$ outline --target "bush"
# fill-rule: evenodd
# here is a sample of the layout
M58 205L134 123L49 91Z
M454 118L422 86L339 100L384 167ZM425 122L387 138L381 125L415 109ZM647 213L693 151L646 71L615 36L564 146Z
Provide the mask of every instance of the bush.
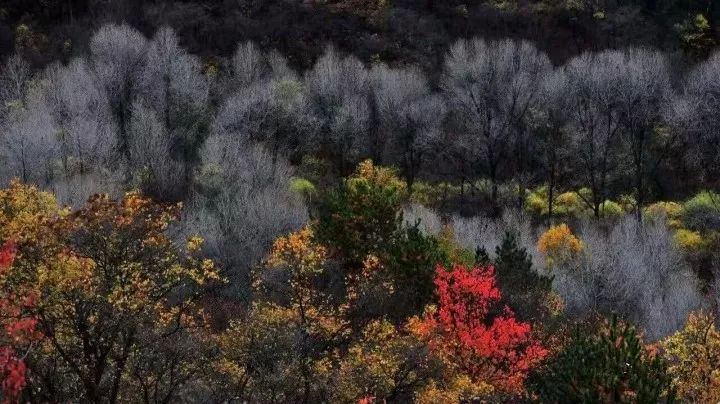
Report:
M554 211L558 216L573 217L580 217L588 214L589 210L586 204L577 192L572 191L559 194L554 202Z
M472 250L465 248L457 243L452 228L447 226L442 229L437 236L439 247L446 259L444 263L449 266L453 263L456 263L470 267L476 264L476 255Z
M622 208L625 212L631 212L635 210L638 204L634 196L630 195L621 195L618 199L618 203Z
M570 264L578 259L583 249L583 244L578 238L574 236L569 227L565 224L551 227L539 237L537 249L546 257L546 262L549 268L560 267Z
M461 193L460 185L451 184L446 182L434 183L416 181L412 186L410 198L412 202L428 206L435 206L442 205L443 201L451 200L458 197Z
M593 336L583 333L578 329L565 347L545 365L532 372L529 382L530 393L537 395L541 402L555 403L562 402L624 402L655 403L663 401L671 402L674 398L666 363L663 359L648 352L633 326L614 319Z
M604 217L617 217L622 216L626 213L622 205L616 202L610 200L606 200L601 204L600 209Z
M525 200L525 209L532 214L538 217L543 216L548 214L548 186L541 186L533 190L528 190Z
M676 202L662 201L658 201L644 208L644 217L648 220L652 220L667 219L670 226L676 228L682 225L681 219L684 214L684 208L682 204Z
M290 179L290 189L295 192L306 197L310 197L314 195L317 191L315 185L309 180L304 178L298 177L294 177Z
M687 253L693 254L702 252L706 248L706 243L705 241L699 232L686 229L679 229L675 231L673 238L677 246L682 250Z
M706 230L716 230L720 229L720 195L711 191L702 191L689 200L684 205L684 213L683 218L686 225L691 229Z

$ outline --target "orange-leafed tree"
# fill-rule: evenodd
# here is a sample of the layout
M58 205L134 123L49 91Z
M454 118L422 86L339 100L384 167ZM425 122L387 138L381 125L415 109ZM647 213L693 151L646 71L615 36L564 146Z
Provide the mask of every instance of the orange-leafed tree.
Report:
M448 365L460 377L467 377L477 385L483 385L484 390L496 394L521 394L528 373L546 354L546 349L533 337L530 324L518 321L510 308L500 306L502 295L496 284L493 266L469 268L456 264L450 271L439 265L436 270L435 282L438 301L437 307L429 307L423 319L411 320L411 329L425 339L431 350L442 357Z

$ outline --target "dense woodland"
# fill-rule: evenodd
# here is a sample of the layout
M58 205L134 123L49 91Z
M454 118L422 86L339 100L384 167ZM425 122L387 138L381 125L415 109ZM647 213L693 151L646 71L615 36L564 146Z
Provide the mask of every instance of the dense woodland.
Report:
M85 0L29 2L9 0L0 9L0 402L244 402L259 403L674 402L720 402L720 163L720 52L714 53L720 12L712 1L396 1L113 1Z

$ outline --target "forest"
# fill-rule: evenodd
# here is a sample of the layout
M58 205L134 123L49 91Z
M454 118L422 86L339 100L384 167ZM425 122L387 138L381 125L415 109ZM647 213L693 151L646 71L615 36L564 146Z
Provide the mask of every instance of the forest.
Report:
M187 403L714 403L720 400L720 52L716 50L720 9L710 1L393 1L190 1L10 0L0 5L0 402Z

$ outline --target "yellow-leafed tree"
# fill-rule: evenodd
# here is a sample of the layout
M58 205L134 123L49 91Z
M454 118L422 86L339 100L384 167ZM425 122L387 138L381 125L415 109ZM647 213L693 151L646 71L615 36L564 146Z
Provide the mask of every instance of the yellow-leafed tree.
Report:
M678 395L683 401L701 403L711 403L720 402L720 334L715 325L715 319L713 315L703 312L691 313L684 328L662 341L661 345L670 364L668 371L673 379L673 384L677 390Z
M166 229L177 217L180 205L159 205L135 193L128 193L118 202L103 194L92 197L85 207L75 212L59 209L51 195L14 182L9 189L0 192L2 229L12 233L4 236L17 240L17 256L13 266L2 278L3 287L10 292L32 290L37 298L31 312L44 339L27 353L27 362L30 375L28 389L38 401L114 401L140 397L159 397L172 401L192 375L200 373L198 356L202 354L204 344L198 341L205 324L204 316L196 303L206 283L219 279L212 262L201 258L198 251L202 240L193 237L185 246L178 246L167 236Z

